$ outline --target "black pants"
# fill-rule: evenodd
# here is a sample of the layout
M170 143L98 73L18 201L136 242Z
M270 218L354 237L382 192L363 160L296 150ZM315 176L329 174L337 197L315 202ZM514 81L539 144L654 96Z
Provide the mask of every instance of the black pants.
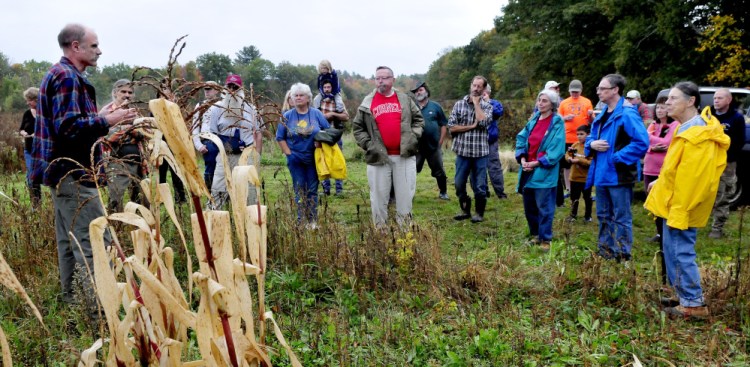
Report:
M171 172L172 178L172 183L174 191L175 201L177 203L186 203L186 194L184 186L182 182L177 175L165 160L159 167L159 183L167 183L167 172Z
M591 188L585 189L585 182L577 182L571 181L570 186L571 184L570 198L572 203L570 216L574 218L577 217L579 199L580 199L582 192L585 205L585 211L584 218L591 218L592 214L592 202L591 195L592 191Z

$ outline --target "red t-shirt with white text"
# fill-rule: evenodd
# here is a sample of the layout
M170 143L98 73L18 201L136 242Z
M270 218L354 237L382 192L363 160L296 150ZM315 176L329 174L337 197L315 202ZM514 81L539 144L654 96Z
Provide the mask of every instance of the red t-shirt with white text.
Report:
M387 97L377 92L374 95L371 106L371 111L381 135L381 137L386 148L388 155L400 155L401 115L402 110L396 92L389 97Z

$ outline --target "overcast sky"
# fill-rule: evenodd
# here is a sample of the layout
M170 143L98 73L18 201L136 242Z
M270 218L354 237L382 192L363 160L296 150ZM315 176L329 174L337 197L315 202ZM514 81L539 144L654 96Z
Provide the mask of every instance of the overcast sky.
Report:
M170 48L178 37L188 34L186 47L178 62L185 63L204 53L215 52L228 55L233 59L236 52L244 46L254 45L261 51L262 57L276 64L285 60L295 64L316 65L322 59L329 59L336 70L347 70L370 77L378 65L391 66L397 74L425 73L444 48L467 45L480 31L491 29L507 0L388 0L368 1L346 0L311 1L289 0L244 1L212 0L134 0L117 2L108 0L21 0L5 6L0 14L0 50L14 63L32 59L56 62L62 54L55 38L65 23L76 22L92 27L97 32L103 54L98 61L100 66L122 62L134 66L162 67L166 65Z

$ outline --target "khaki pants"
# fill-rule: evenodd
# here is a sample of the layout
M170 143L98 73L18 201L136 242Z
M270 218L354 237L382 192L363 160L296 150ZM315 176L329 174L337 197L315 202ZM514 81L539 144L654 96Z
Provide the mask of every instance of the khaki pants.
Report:
M397 214L397 221L402 224L411 217L411 213L414 195L416 190L416 156L405 158L399 156L391 155L389 163L381 166L367 165L367 176L370 189L370 197L373 222L379 226L386 224L388 217L388 206L390 195L391 185L394 188Z

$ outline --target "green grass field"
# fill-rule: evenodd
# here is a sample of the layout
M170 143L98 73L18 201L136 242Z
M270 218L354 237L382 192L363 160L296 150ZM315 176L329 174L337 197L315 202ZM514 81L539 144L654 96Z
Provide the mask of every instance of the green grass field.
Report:
M713 315L709 321L693 322L667 319L657 303L661 286L656 244L648 241L656 229L638 200L634 203L634 260L624 264L603 261L594 255L597 223L565 222L570 203L556 211L552 249L548 254L526 245L527 231L520 195L514 193L516 174L505 174L507 200L490 197L484 223L456 222L452 218L459 208L449 179L449 201L438 200L437 187L427 168L419 175L414 203L414 227L404 230L375 231L369 224L368 186L359 149L347 135L344 147L349 173L343 196L320 197L320 229L311 232L296 224L290 191L291 181L278 147L267 140L261 172L265 187L264 198L272 213L269 219L268 307L273 310L285 334L304 366L624 366L634 362L634 355L646 366L750 366L749 315L748 236L741 237L741 212L733 212L727 228L728 237L718 241L706 239L707 230L699 230L697 250L706 296ZM49 199L40 210L31 212L21 173L1 178L0 190L20 203L16 206L6 199L0 200L0 249L41 311L49 331L44 330L19 298L4 288L0 293L0 320L10 342L15 365L74 365L81 350L93 344L92 335L78 311L59 302L53 222ZM455 156L446 149L444 159L449 178L453 177ZM172 228L164 228L165 239L179 250ZM287 357L281 352L274 354L274 365L290 365ZM179 211L186 223L190 208L183 206ZM198 349L193 342L185 352L194 356Z

